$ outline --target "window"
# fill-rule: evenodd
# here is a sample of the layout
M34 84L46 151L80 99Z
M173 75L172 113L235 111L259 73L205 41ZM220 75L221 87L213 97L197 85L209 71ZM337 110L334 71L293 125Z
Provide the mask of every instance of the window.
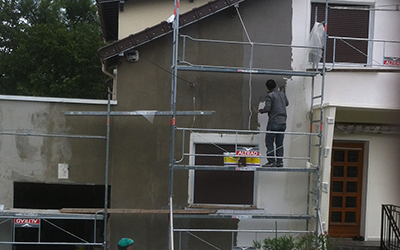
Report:
M369 39L369 18L370 14L368 10L369 6L351 5L331 5L330 3L328 13L328 36L343 37L360 38ZM368 55L368 41L363 41L347 39L338 39L328 38L326 50L326 62L331 63L348 63L367 64L368 60L367 53ZM317 21L321 23L325 21L325 3L312 3L311 8L311 29L315 21L315 16L317 16Z
M13 208L38 209L84 208L104 208L105 185L88 185L66 184L33 183L23 182L14 182L14 201ZM40 234L40 242L77 242L65 247L50 245L35 246L21 245L16 245L12 248L17 250L28 249L39 249L43 250L64 249L76 249L82 242L79 238L90 242L94 242L94 234L96 231L96 242L103 242L102 233L104 230L103 221L96 221L96 229L94 226L94 220L75 219L52 219L42 219L40 223L40 228L31 228L21 227L15 228L15 240L19 242L37 242ZM111 187L108 188L109 193L108 197L110 197ZM110 199L107 204L110 205Z
M98 185L58 184L38 183L20 182L14 182L14 208L50 209L75 208L104 208L104 196L105 189L104 185ZM109 188L109 196L110 194L110 186ZM111 203L109 199L108 204Z
M191 188L190 203L194 205L207 205L252 206L255 204L255 171L227 171L205 170L196 170L191 172ZM193 137L197 137L192 135L192 140L193 146L192 151L197 155L192 158L192 162L197 165L224 166L224 161L223 152L235 152L236 145L246 147L258 147L258 136L257 139L257 144L250 140L250 136L245 136L237 142L233 135L216 136L208 135L209 141L193 141ZM204 134L200 137L204 138ZM211 155L219 155L217 156L209 156Z

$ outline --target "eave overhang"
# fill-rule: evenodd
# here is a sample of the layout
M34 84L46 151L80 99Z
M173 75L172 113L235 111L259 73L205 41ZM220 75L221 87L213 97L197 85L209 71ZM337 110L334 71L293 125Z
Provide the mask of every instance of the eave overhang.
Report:
M164 21L161 23L134 34L112 43L103 47L98 50L99 55L104 62L108 65L113 65L117 64L119 55L163 36L173 31L173 25ZM179 15L179 27L182 28L219 12L246 0L215 0L209 2L206 4ZM97 0L98 3L107 0Z
M118 29L119 11L121 0L96 0L101 26L103 39L108 42L110 41L114 41L118 40Z

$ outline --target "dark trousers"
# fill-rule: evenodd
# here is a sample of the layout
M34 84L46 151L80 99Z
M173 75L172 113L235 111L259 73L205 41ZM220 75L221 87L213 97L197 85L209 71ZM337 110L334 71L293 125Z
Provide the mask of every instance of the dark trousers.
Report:
M277 163L282 163L283 159L278 157L283 157L283 146L284 134L272 133L266 133L265 142L267 150L267 157L268 163L274 163L275 161L275 154L277 158ZM267 125L267 131L282 132L286 131L286 124L278 124L271 122L270 121ZM275 151L274 143L275 143L276 149Z

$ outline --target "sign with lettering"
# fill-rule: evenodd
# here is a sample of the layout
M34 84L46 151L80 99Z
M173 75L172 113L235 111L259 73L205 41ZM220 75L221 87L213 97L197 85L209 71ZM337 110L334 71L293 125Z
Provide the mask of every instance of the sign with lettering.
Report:
M258 148L250 148L242 147L238 147L237 152L236 150L236 155L239 156L245 157L248 156L255 156L253 157L259 156L259 152Z
M14 226L17 227L35 228L39 227L40 225L40 219L26 218L17 218L19 219L14 219Z
M384 59L384 63L382 63L386 66L400 66L400 58L398 57L385 57Z

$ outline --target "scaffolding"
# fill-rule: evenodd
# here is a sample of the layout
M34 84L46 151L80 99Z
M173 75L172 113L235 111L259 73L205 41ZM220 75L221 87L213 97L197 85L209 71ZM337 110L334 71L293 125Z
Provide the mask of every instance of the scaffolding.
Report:
M170 210L169 239L169 249L173 250L175 245L174 240L174 232L179 232L179 239L181 239L181 233L185 232L214 248L220 249L190 232L204 231L200 229L178 229L174 227L173 202L173 194L174 170L194 170L199 171L203 170L220 171L252 171L256 172L263 171L286 172L303 172L308 174L308 185L307 206L305 214L276 214L272 215L257 211L256 213L246 213L242 211L229 210L218 214L203 215L203 217L223 218L268 219L298 219L307 221L306 226L304 231L287 230L265 230L264 233L311 233L316 234L324 232L320 218L320 206L319 202L320 196L322 141L323 119L324 85L325 75L325 49L327 36L325 31L324 38L324 45L322 48L317 46L298 46L278 44L256 43L250 41L246 42L225 41L219 40L196 39L186 35L179 35L179 0L175 0L175 18L173 24L173 52L171 94L171 110L172 112L170 126L171 137L170 142L170 159L169 166L170 170L169 181L169 204ZM189 71L222 73L256 74L269 75L294 76L308 77L312 78L312 86L310 114L310 129L309 133L302 133L284 132L284 134L297 134L309 137L309 153L307 157L292 157L299 159L306 160L308 164L303 167L266 168L256 167L230 166L225 166L195 165L193 159L197 155L190 153L184 153L184 139L182 144L182 157L179 161L174 158L175 152L175 146L174 139L176 135L176 131L183 131L182 139L185 138L185 132L194 133L205 131L205 129L179 128L176 125L176 96L178 71ZM323 52L323 57L322 70L318 66L320 57L314 57L314 70L308 71L299 71L272 69L253 68L253 52L255 46L267 46L297 48L317 50ZM205 65L196 65L186 60L186 41L188 40L202 43L204 42L211 43L234 44L250 47L250 61L248 67L241 67ZM275 133L269 131L265 132L259 131L243 130L245 131L237 130L232 131L224 130L211 130L206 131L220 133L233 133L236 137L240 134L249 134L258 137L265 133ZM315 86L315 76L322 75L322 81L320 91L316 93ZM228 231L232 232L232 249L234 248L233 239L233 232L240 233L240 230L224 230L210 229L209 232L224 232ZM312 163L312 155L311 151L314 146L317 150L318 154L316 162ZM182 58L178 58L179 44L179 38L183 39ZM183 160L185 156L193 157L189 164L177 165ZM315 212L314 217L310 212L310 194L312 196ZM309 230L309 221L315 218L315 230ZM319 106L319 116L314 114L314 107ZM238 5L234 5L239 17ZM236 140L235 149L239 146ZM313 128L316 128L317 132L313 132ZM327 12L325 22L327 25ZM181 249L181 244L179 241L179 249ZM256 156L260 159L264 156Z
M247 214L242 211L214 211L208 210L189 212L191 211L177 211L173 209L173 174L175 170L208 170L270 172L300 172L308 174L310 179L313 173L318 183L320 179L320 160L315 164L311 164L311 147L317 147L320 155L321 151L323 88L319 94L314 94L314 77L321 74L324 78L325 61L321 70L317 67L312 71L298 71L252 68L252 61L249 67L232 67L201 65L195 65L186 61L185 54L182 59L178 59L179 43L179 0L175 0L175 19L173 25L173 52L171 94L171 111L132 111L110 112L110 93L108 97L107 112L83 112L79 111L63 112L67 116L107 116L107 136L34 134L30 132L24 133L1 133L1 135L30 136L102 139L106 139L105 194L104 208L97 211L91 211L92 214L87 214L88 211L80 211L67 210L62 212L58 211L18 210L1 211L0 218L4 219L0 223L11 222L13 230L12 241L2 241L0 244L45 245L66 245L101 246L107 250L107 219L109 214L108 201L108 182L110 127L110 116L139 116L146 115L171 116L170 127L170 158L169 167L170 171L169 180L169 215L170 219L169 232L169 248L174 250L174 233L202 231L240 233L238 232L253 233L317 233L321 224L316 222L316 230L309 230L307 225L305 230L222 230L178 229L173 226L174 218L241 218L264 219L289 219L309 221L314 218L319 222L319 191L318 184L314 188L314 199L316 203L317 216L312 216L309 212L309 205L307 201L307 211L303 214L268 214L261 212ZM293 157L299 160L306 160L309 164L303 167L268 168L250 167L202 166L191 164L179 166L174 158L175 150L175 139L176 131L188 132L205 131L204 129L194 129L178 128L175 122L176 116L185 115L212 115L214 111L176 111L176 104L178 71L218 72L227 73L274 75L312 77L312 84L311 121L316 124L319 129L316 133L312 131L312 125L309 133L284 132L287 134L308 136L310 141L310 154L305 157ZM77 238L80 242L41 242L40 223L37 242L18 242L15 238L15 227L17 223L11 220L31 219L31 217L50 224L60 230ZM93 241L86 240L54 224L51 220L94 220L94 232ZM273 44L227 41L218 41L195 39L188 36L182 36L184 43L187 39L198 42L227 43L251 46L251 61L253 57L253 46L269 46L293 48L322 49L317 47L298 46ZM267 132L246 130L242 131L216 130L209 130L208 132L243 134L250 134L260 136ZM97 220L103 220L104 229L103 236L103 242L98 242L96 235ZM313 120L314 103L316 99L320 100L320 119ZM142 213L139 211L117 211L110 209L111 213ZM311 145L312 137L317 137L317 144ZM183 143L182 152L182 157L190 156L183 151L185 147ZM148 211L145 213L159 213L160 211ZM232 241L232 248L235 246Z

